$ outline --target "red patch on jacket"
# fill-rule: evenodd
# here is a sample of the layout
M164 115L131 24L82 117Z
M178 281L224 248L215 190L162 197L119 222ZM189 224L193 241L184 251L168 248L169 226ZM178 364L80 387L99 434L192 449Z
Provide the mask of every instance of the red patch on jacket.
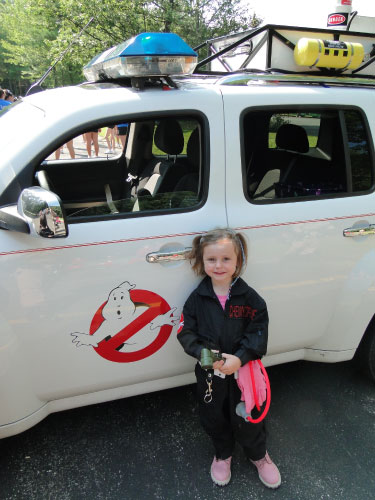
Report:
M240 319L245 318L249 318L253 319L257 312L257 310L252 308L252 307L245 305L231 305L229 311L229 317L232 318Z

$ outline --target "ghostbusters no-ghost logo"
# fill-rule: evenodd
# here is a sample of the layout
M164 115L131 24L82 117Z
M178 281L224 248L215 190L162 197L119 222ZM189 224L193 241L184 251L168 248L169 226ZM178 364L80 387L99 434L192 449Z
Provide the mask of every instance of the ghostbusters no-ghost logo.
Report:
M89 333L74 332L72 341L77 347L84 346L92 346L98 354L109 361L118 362L129 362L138 361L152 355L162 347L168 339L174 326L179 319L173 316L176 308L171 309L168 303L156 293L147 290L135 289L135 284L124 282L109 292L108 300L102 304L95 313L91 322Z

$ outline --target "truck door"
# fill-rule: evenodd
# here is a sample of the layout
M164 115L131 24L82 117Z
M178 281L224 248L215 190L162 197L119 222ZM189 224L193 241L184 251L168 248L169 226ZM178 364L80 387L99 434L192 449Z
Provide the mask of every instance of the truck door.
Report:
M77 159L45 162L37 170L44 171L68 212L69 236L65 239L44 239L7 231L0 231L1 246L2 280L8 287L1 287L2 324L13 340L8 346L7 375L3 372L2 383L9 386L14 377L11 359L20 360L18 377L26 382L24 392L33 392L34 401L9 406L0 423L5 424L29 415L47 401L77 396L77 405L84 404L79 395L123 387L122 393L111 393L99 400L145 392L192 381L193 360L186 356L175 337L184 302L198 282L185 258L194 236L212 228L226 225L224 162L224 134L221 96L217 93L179 91L168 92L168 100L161 102L160 93L147 92L127 102L100 107L95 128L99 129L110 123L129 123L126 176L116 179L116 161L99 159ZM168 151L166 135L156 141L157 134L167 134L166 121L175 125L173 150L182 136L181 149ZM123 183L126 195L121 199L117 183ZM135 155L146 151L140 168ZM67 130L63 145L70 138ZM148 111L143 116L139 108Z
M366 95L359 92L355 102L362 103L363 108L334 105L334 94L315 89L313 93L302 89L285 97L285 88L252 89L239 87L223 88L226 130L227 205L229 225L240 230L248 237L250 253L245 278L267 301L270 314L270 334L268 354L293 353L276 359L323 359L323 354L314 355L315 349L322 351L338 350L350 352L347 359L351 357L373 313L367 298L363 303L353 293L353 282L359 289L367 290L369 277L363 278L364 263L372 256L373 236L349 238L347 229L366 227L374 223L373 204L373 170L372 147L367 120L362 110L365 106ZM282 102L295 103L283 107Z

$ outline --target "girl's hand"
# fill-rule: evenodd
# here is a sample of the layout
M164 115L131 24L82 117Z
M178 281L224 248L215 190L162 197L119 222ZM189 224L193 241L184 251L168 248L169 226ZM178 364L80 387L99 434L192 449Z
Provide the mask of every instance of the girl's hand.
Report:
M222 356L225 360L225 362L221 361L216 363L221 363L221 367L217 368L226 375L231 375L237 371L241 366L241 361L237 356L229 354L223 353L222 352Z
M222 371L221 369L225 362L224 360L220 360L222 361L217 361L213 363L213 366L212 364L214 370L218 370Z

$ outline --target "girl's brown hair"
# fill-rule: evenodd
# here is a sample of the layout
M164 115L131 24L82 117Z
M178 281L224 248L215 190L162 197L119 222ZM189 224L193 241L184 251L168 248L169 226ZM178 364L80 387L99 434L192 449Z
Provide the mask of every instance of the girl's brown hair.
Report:
M215 243L220 240L224 239L228 239L232 241L234 246L237 257L237 263L236 270L232 278L237 278L241 273L246 265L248 250L245 238L241 233L237 233L233 230L229 228L224 228L222 229L215 229L194 238L191 251L188 257L192 264L193 271L199 276L205 276L203 257L204 248L208 245Z

